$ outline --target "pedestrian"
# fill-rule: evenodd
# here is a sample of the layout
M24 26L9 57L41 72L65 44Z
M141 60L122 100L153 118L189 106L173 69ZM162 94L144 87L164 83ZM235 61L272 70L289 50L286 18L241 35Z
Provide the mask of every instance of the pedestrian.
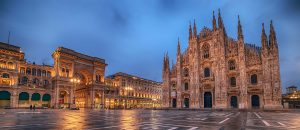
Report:
M32 105L30 105L30 110L32 110Z
M33 107L34 112L36 108L34 104Z

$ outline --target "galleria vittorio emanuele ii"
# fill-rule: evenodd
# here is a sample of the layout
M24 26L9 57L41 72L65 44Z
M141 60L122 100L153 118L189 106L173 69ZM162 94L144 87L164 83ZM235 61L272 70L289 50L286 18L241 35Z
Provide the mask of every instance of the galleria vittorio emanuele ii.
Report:
M104 73L107 65L103 59L82 54L68 48L60 47L55 50L52 55L54 62L54 66L46 65L39 65L34 63L28 62L24 59L25 53L21 51L20 47L4 43L0 43L0 53L1 57L0 62L1 83L0 92L0 107L17 108L26 108L33 104L37 107L60 108L105 108L109 109L120 108L153 108L160 107L161 92L160 83L124 73L120 72L109 76L105 78Z

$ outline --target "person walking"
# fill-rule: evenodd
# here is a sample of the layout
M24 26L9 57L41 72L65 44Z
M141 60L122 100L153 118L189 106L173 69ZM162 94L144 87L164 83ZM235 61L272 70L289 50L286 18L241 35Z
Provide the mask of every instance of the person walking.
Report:
M32 105L30 105L30 112L32 109Z
M33 107L34 112L36 108L34 104Z

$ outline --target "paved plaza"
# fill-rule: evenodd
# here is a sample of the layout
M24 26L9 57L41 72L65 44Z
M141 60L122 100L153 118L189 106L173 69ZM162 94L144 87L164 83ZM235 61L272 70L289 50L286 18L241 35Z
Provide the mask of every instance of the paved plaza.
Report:
M67 129L65 130L83 129L96 130L94 129L105 130L126 130L145 129L157 130L155 129L164 130L204 130L208 129L211 130L226 129L230 130L239 129L268 129L272 130L277 129L300 129L300 112L271 112L253 111L249 112L241 111L208 111L198 110L194 111L190 110L55 110L49 109L32 111L23 109L12 109L8 110L2 109L0 112L0 130L11 129L38 129L42 130L51 129Z

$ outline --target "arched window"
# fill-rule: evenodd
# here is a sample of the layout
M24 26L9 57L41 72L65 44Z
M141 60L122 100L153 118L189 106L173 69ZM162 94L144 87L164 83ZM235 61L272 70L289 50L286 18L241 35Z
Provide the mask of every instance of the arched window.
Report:
M24 67L20 67L20 72L21 74L25 74L25 68Z
M39 68L37 71L37 76L41 76L41 70Z
M66 77L69 77L69 69L66 69Z
M257 76L258 75L255 74L251 75L251 84L257 84Z
M45 85L45 86L49 84L49 81L48 80L44 80L43 84Z
M176 84L174 84L176 83L172 84L172 88L173 90L176 89Z
M230 60L228 63L229 67L229 70L235 70L236 67L235 62L234 60Z
M12 62L8 62L7 64L9 69L14 69L14 64Z
M210 69L209 68L205 68L204 71L204 77L210 77Z
M36 76L36 69L34 67L32 70L32 75L35 76Z
M21 83L23 84L27 84L28 80L29 79L25 76L23 77L22 78Z
M42 76L45 77L46 75L46 71L44 70L42 70Z
M185 68L183 73L184 75L184 77L188 77L189 76L189 72L188 68Z
M27 68L26 70L26 74L29 75L31 74L31 68Z
M51 77L51 72L49 71L47 71L47 77Z
M2 78L9 78L9 74L7 73L3 73L2 76Z
M205 59L210 57L209 50L209 46L208 45L204 45L203 48L203 58L205 58Z
M101 82L101 76L100 75L96 75L96 82Z
M230 85L233 87L237 86L236 85L236 78L235 77L231 77L230 80Z
M184 88L186 92L189 88L189 84L187 82L184 84Z
M37 84L39 84L39 80L36 78L33 79L33 84L39 85Z
M5 68L6 66L6 62L4 60L0 60L0 66L1 68Z

